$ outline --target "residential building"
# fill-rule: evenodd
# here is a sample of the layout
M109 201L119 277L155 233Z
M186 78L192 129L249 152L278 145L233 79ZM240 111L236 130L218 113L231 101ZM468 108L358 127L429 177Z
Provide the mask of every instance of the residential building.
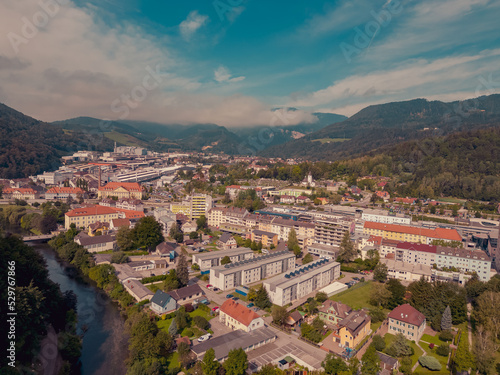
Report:
M35 199L39 198L39 193L35 190L31 188L13 188L7 187L9 188L4 188L2 193L4 197L4 198L11 199L17 199L24 200Z
M123 283L124 287L131 296L138 302L146 300L150 300L154 296L153 292L146 287L138 280L131 279Z
M217 241L217 246L224 250L233 249L237 248L237 243L233 236L230 233L224 232Z
M312 243L314 244L308 246L307 249L308 253L313 254L311 255L316 255L322 258L335 259L336 259L340 251L340 249L338 246L324 245L316 243Z
M395 224L386 224L366 221L364 225L363 233L370 235L379 236L384 238L408 242L418 242L428 244L435 240L454 241L462 241L462 238L455 229L443 228L436 228L432 229L428 228L410 226Z
M212 197L208 195L202 194L195 194L190 197L190 219L197 219L203 216L207 216L207 212L211 209L213 204Z
M75 187L77 188L69 187L53 187L46 191L45 196L46 199L62 199L60 200L71 198L76 200L77 199L84 196L85 192L81 188Z
M425 316L409 304L405 304L398 306L389 313L388 318L388 333L395 335L401 332L408 340L418 342L421 338L424 332L426 325L426 320Z
M388 272L387 277L401 280L410 281L417 281L422 277L430 282L432 275L432 267L430 266L418 263L406 263L402 261L398 261L391 259L381 259L379 263L386 264Z
M225 214L226 208L218 207L214 207L209 210L207 214L207 222L208 226L217 227L218 227L223 223L225 222Z
M314 239L315 233L315 224L310 222L298 221L286 219L280 217L276 217L271 220L270 226L270 232L278 234L278 240L284 241L288 241L290 231L293 229L295 230L298 242L302 249L312 244ZM259 230L265 230L261 228L259 224Z
M348 317L352 310L349 306L340 302L329 300L327 300L318 308L319 312L319 317L328 324L332 325L336 325L342 320Z
M399 364L398 358L394 358L380 352L376 352L380 360L380 364L381 370L380 375L388 375L393 374L398 372Z
M254 253L251 249L243 247L239 247L237 248L228 250L220 251L213 251L206 253L194 254L192 258L192 263L200 265L200 270L205 271L217 266L221 265L220 261L227 255L230 259L232 263L240 262L254 257Z
M345 218L343 219L320 219L316 220L315 230L314 235L314 242L319 244L339 247L346 232L352 233L354 230L354 220L351 218Z
M122 199L116 202L115 207L118 208L129 210L140 211L144 211L144 206L141 200L139 199L135 199L132 198L128 199Z
M177 307L177 303L171 295L160 290L157 290L151 300L151 310L160 315L171 312L175 311Z
M480 280L486 282L490 280L491 272L491 259L487 256L485 252L481 250L457 248L453 248L437 246L436 251L436 264L438 269L458 269L464 273L477 273Z
M272 244L275 248L277 246L278 242L278 235L274 233L263 231L256 229L255 229L250 232L249 236L251 240L256 242L257 243L261 242L263 247L271 247Z
M142 194L143 192L141 187L138 183L134 182L110 182L103 186L99 187L98 192L98 198L117 197L118 199L125 198L129 198L142 199Z
M74 239L74 243L75 242L84 247L88 252L93 253L111 250L114 250L116 247L116 241L115 236L109 234L98 236L90 236L84 232L80 232Z
M219 312L219 321L223 324L234 330L239 329L248 332L264 327L264 321L262 317L252 310L237 302L231 299L227 299L221 306Z
M177 243L167 242L163 242L156 246L155 253L161 257L170 257L171 254L176 250L178 246Z
M394 224L411 225L411 217L406 215L398 214L390 214L389 212L385 211L368 210L364 210L361 216L362 220L373 222L389 224ZM386 194L388 192L380 192Z
M338 322L337 326L337 330L332 333L332 339L343 347L352 348L352 349L357 347L365 337L371 333L370 325L371 323L371 317L363 310L356 311L353 311L345 318Z
M303 297L331 283L340 277L340 264L332 260L326 259L322 259L297 268L285 273L271 278L264 281L263 286L267 291L271 302L276 305L283 306L293 302L298 299Z
M193 301L203 296L204 293L197 283L192 285L188 286L175 290L169 291L169 293L174 300L180 305L184 305Z
M230 289L242 285L246 285L275 275L295 268L295 255L291 252L286 250L275 252L265 255L221 266L212 267L210 270L210 283L222 290Z
M282 195L280 198L280 203L289 204L295 204L296 198L295 196L286 195Z
M106 222L110 223L112 219L124 218L131 219L145 217L144 213L139 211L132 211L97 205L91 205L83 207L77 208L67 212L65 215L65 229L69 229L71 224L75 224L77 228L81 227L86 228L91 224L99 221L102 222Z

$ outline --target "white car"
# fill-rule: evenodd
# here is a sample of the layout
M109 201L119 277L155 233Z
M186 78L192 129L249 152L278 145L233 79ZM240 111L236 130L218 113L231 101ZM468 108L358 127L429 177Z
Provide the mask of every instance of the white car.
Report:
M199 337L197 341L199 342L203 342L208 340L209 338L210 340L211 334L207 333L209 334L206 334L202 336Z

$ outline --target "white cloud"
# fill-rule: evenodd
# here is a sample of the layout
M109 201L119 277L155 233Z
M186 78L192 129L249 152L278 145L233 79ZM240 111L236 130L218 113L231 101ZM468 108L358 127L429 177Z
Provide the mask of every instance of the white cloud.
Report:
M195 10L190 12L186 20L182 21L179 26L180 32L183 38L187 40L191 38L194 33L204 25L208 22L208 16L199 14L198 11Z
M214 78L216 81L221 83L226 82L238 82L243 80L246 78L243 76L235 77L231 78L231 75L228 69L223 66L219 66L214 72Z

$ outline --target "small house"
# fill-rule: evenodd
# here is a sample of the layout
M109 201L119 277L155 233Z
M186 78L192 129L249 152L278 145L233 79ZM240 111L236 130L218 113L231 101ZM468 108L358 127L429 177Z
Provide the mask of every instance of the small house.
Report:
M171 312L176 310L177 306L175 299L173 299L171 295L160 290L157 290L155 294L151 300L151 309L158 314L163 314Z

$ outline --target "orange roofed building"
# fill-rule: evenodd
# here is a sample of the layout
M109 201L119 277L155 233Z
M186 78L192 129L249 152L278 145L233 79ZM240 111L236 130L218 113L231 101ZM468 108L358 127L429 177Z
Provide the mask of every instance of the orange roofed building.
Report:
M70 197L74 199L78 199L78 196L82 196L86 193L80 188L78 187L72 188L74 187L53 187L48 190L45 194L46 199L66 199Z
M234 330L240 329L246 332L250 332L259 328L264 327L264 320L255 312L241 304L231 299L227 299L220 308L219 321Z
M394 224L388 224L365 221L363 233L372 236L379 236L385 239L396 240L403 242L411 242L429 244L434 240L455 241L462 241L462 238L455 229L439 228L432 229L410 226Z
M142 190L141 186L137 183L114 182L110 182L103 186L99 187L98 192L98 198L117 197L118 199L129 198L142 199Z
M97 205L77 208L67 212L65 215L65 228L68 230L73 222L77 228L81 227L86 228L90 225L96 222L105 222L109 223L113 220L123 218L127 219L140 218L145 217L144 212L120 209Z
M16 199L21 199L25 200L32 199L36 199L40 196L39 195L34 189L30 188L12 188L8 187L10 188L4 188L3 190L3 194L5 198Z

